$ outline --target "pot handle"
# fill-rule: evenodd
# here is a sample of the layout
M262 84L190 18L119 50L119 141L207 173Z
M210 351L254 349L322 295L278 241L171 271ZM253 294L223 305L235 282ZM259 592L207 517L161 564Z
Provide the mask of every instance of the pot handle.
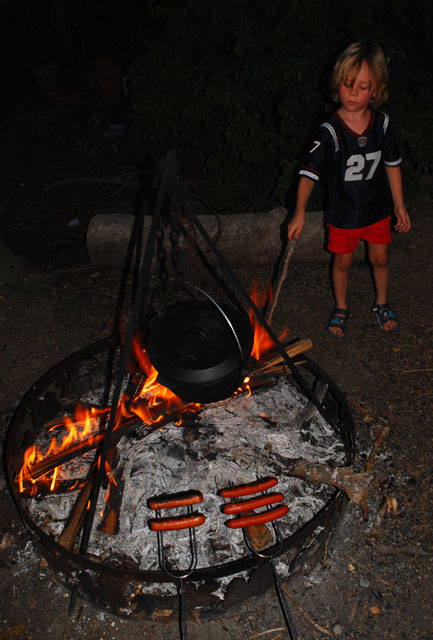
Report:
M238 348L240 356L240 364L242 364L244 357L242 349L239 338L233 325L230 319L225 312L217 302L206 292L200 288L193 285L188 285L192 288L200 292L208 298L220 312L226 321L229 327L232 332Z

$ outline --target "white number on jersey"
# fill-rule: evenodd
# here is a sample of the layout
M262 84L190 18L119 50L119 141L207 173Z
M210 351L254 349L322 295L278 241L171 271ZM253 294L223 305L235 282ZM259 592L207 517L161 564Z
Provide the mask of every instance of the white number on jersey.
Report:
M314 146L312 148L309 152L310 153L312 153L320 146L321 142L321 141L314 140Z
M360 154L355 154L349 157L345 174L345 181L358 181L363 179L368 180L372 179L375 172L380 161L382 152L379 149L379 151L368 153L364 156ZM373 161L364 179L363 172L367 161Z

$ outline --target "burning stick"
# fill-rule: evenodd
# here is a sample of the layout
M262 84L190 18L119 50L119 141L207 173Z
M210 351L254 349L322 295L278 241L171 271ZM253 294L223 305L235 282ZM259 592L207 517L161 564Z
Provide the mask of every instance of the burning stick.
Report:
M83 525L87 505L90 497L92 486L92 480L94 476L94 469L92 468L91 472L79 494L66 525L58 540L59 544L71 551L76 538Z
M104 515L101 527L101 531L113 535L117 535L119 532L119 521L124 487L123 474L124 468L120 467L117 471L113 482L110 480L109 492Z
M105 437L105 431L92 436L56 454L51 455L29 466L28 473L28 479L34 481L69 461L101 446ZM128 431L144 422L142 418L134 415L132 418L122 420L117 428L113 431L112 440L113 445ZM173 419L172 413L158 416L153 423L148 424L149 429L148 434L152 433L155 429L160 427Z
M35 484L26 484L20 492L20 496L24 498L29 498L33 499L37 495L38 499L44 497L51 495L55 492L57 494L64 494L66 495L78 488L82 487L85 481L84 476L81 478L76 478L59 481L56 479L54 492L51 486L52 484L51 480L47 483L39 484L35 490Z
M58 542L67 549L71 550L80 531L84 523L85 516L88 506L94 481L96 476L96 471L97 467L95 463L91 468L85 483L80 492L75 502L68 520L63 531L59 537ZM107 456L107 461L113 459L117 447L113 447Z

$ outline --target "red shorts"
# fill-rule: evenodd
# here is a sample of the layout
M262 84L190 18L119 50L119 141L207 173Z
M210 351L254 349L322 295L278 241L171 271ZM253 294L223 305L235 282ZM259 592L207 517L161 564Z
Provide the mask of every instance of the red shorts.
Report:
M343 229L327 224L328 230L328 250L336 254L352 253L357 247L360 240L364 240L369 243L378 244L389 244L391 241L391 216L388 217L378 222L368 226L354 229Z

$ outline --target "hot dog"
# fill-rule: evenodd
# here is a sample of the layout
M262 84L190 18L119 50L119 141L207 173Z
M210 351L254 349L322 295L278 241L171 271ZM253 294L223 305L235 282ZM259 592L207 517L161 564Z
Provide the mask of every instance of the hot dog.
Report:
M233 498L240 497L257 493L264 491L278 484L278 479L274 477L273 477L246 484L242 484L235 487L230 487L220 490L219 493L223 498Z
M148 500L148 507L154 510L173 508L181 507L201 503L203 500L203 493L197 490L190 490L182 492L157 496Z
M290 509L285 505L281 505L274 509L265 511L260 513L229 520L225 523L229 528L236 529L254 525L262 524L273 521L285 515Z
M284 495L281 493L274 493L265 494L259 497L246 500L241 502L231 503L224 506L223 511L227 515L247 512L261 507L280 502L284 499Z
M204 515L196 512L194 512L188 515L162 518L149 519L148 524L153 531L161 531L178 530L196 527L204 523L206 519Z

